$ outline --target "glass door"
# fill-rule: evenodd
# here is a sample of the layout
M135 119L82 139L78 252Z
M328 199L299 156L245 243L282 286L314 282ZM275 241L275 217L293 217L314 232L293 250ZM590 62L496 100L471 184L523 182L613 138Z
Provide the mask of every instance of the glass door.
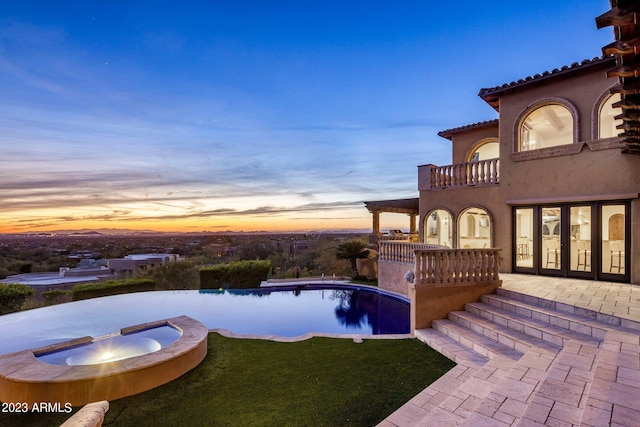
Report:
M540 211L540 257L540 268L547 274L562 274L565 265L565 261L563 255L563 242L562 236L563 228L562 213L563 209L558 205L553 207L542 207Z
M600 234L601 238L599 243L600 249L600 275L603 279L620 281L629 281L629 241L628 236L629 225L628 204L621 203L619 204L602 204L600 207Z
M515 228L514 232L515 262L514 262L516 270L521 269L530 270L534 270L534 208L515 208Z
M590 278L594 277L593 271L595 267L592 264L594 250L593 249L593 235L592 228L594 224L591 205L586 205L582 206L569 206L568 210L569 220L569 248L568 255L569 275L575 277L581 277Z
M623 282L629 282L630 256L630 229L629 202L596 202L581 204L563 204L544 206L515 207L513 211L513 267L516 272Z

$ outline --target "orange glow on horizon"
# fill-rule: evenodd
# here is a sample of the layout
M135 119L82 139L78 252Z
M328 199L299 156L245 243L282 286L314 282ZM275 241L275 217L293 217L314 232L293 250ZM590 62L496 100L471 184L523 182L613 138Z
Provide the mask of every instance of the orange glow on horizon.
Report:
M180 233L199 232L255 232L259 231L276 232L298 232L318 230L355 230L370 231L372 226L372 217L364 208L358 217L352 211L345 215L338 215L334 218L330 217L316 218L274 216L256 217L226 217L177 220L173 219L141 220L114 220L110 221L98 220L69 219L64 221L42 218L34 219L25 226L12 224L12 221L0 216L0 233L5 234L35 232L53 232L61 230L70 231L113 229L141 231L172 232ZM408 229L409 221L407 215L389 214L382 213L381 218L381 230L390 229Z

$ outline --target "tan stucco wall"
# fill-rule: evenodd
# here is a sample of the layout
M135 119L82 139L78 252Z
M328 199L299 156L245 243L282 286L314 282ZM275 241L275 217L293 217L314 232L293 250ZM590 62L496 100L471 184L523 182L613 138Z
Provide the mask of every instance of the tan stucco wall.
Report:
M601 70L596 69L586 75L574 76L570 82L564 79L526 90L522 90L502 96L500 107L501 176L505 178L501 184L506 200L534 198L546 198L590 196L630 193L640 191L640 156L623 154L619 148L597 151L592 151L586 144L579 153L555 157L521 161L513 161L511 153L515 151L519 119L529 106L546 99L563 99L575 107L578 113L578 142L592 141L594 137L593 113L602 98L608 91L609 87L617 82L613 79L607 79Z
M501 185L506 200L524 200L531 199L569 201L580 199L587 201L598 201L618 195L637 194L640 190L640 156L623 153L614 143L610 149L595 150L606 145L607 141L584 145L579 153L531 160L515 161L511 153L516 145L518 122L529 105L551 97L561 98L571 103L577 111L578 144L594 140L596 129L593 120L601 99L608 93L609 87L616 83L616 79L608 79L599 68L585 74L573 76L569 84L564 78L541 86L504 95L501 100L500 113L501 153ZM631 269L630 274L632 283L640 283L640 210L636 198L631 205Z
M459 135L455 140L455 144L452 144L452 155L453 163L463 163L467 161L467 155L470 154L470 150L480 141L487 139L493 139L498 138L498 123L497 123L486 126L484 126L478 129L474 129L464 134Z
M540 84L529 84L503 93L500 100L500 116L499 129L484 127L459 132L453 136L452 153L453 164L463 162L468 151L476 142L499 130L500 140L500 184L495 186L459 188L426 191L420 182L420 241L424 241L425 216L433 209L442 208L449 210L456 221L463 210L472 206L484 207L492 218L492 246L501 248L501 272L510 272L512 255L512 206L520 204L531 204L589 202L608 200L618 197L631 200L631 268L630 275L632 283L640 283L640 202L637 198L640 188L640 155L623 154L613 139L593 141L596 131L594 120L600 103L610 87L616 83L615 79L606 78L604 70L607 64L577 70L563 76L546 79ZM517 143L518 122L529 108L545 101L564 100L576 113L577 143L566 148L573 148L576 152L572 154L563 153L554 156L554 150L535 150L532 155L513 154ZM455 226L453 240L457 241ZM418 178L424 180L424 174Z
M409 295L411 303L411 331L413 332L417 329L430 328L433 320L447 318L449 312L463 310L466 303L475 302L479 300L482 295L494 293L496 288L500 286L500 282L491 284L481 285L457 286L409 285Z
M389 291L404 295L408 295L408 287L409 283L404 278L405 273L409 270L413 271L415 265L384 261L379 261L378 276L378 283L380 288Z
M471 187L420 192L420 231L424 234L426 217L434 209L446 207L453 217L454 222L457 222L459 216L469 207L479 207L487 210L491 218L491 247L502 249L500 256L500 272L510 272L511 248L511 209L505 203L501 186ZM453 242L458 242L457 227L453 227ZM420 234L420 241L424 241L424 235Z

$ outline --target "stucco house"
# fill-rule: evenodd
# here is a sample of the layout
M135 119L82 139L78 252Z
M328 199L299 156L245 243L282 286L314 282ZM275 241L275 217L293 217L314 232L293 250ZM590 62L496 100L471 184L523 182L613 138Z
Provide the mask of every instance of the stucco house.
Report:
M418 269L414 251L449 247L466 257L478 251L495 249L500 271L623 282L640 283L640 158L635 146L630 147L623 135L629 124L620 112L627 102L615 70L620 64L619 55L606 55L479 91L479 96L498 113L500 118L441 131L438 135L452 142L452 165L418 165L418 199L366 202L367 207L374 216L373 239L379 246L378 276L381 286L406 292L406 272ZM379 215L384 212L403 212L409 214L411 231L418 236L412 240L387 239L379 230ZM422 272L413 271L418 281Z

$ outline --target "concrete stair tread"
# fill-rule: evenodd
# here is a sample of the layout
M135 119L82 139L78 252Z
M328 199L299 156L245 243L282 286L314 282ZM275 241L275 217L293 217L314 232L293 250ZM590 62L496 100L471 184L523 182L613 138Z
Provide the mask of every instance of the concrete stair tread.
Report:
M414 336L418 339L424 342L432 348L450 359L456 363L472 367L481 367L485 365L489 359L436 330L431 328L415 330Z
M598 339L602 339L611 327L611 323L600 321L592 317L560 311L552 308L513 299L502 295L494 294L484 295L481 299L482 302L526 317L530 317L534 319L588 335Z
M442 333L463 345L488 358L492 358L496 355L501 355L517 361L523 354L514 348L494 340L486 336L480 334L449 319L433 320L432 328Z
M604 410L598 406L609 399L610 365L617 351L627 348L629 352L638 347L638 333L631 328L613 324L615 319L602 320L570 312L563 304L538 298L534 302L526 301L527 296L513 299L500 293L482 296L481 302L465 304L465 311L450 312L448 319L433 321L431 329L415 330L415 336L457 363L455 368L407 404L413 417L410 423L398 416L396 426L463 426L523 426L544 425L594 425L593 420L612 419L613 409ZM626 369L620 382L625 385L640 378L635 372Z
M478 333L515 349L523 353L531 349L535 349L540 352L554 354L559 351L561 347L525 333L491 321L487 319L466 311L450 312L449 315L450 319L459 323L463 326L473 330Z
M515 291L502 288L497 288L496 293L491 295L503 297L518 303L522 303L539 308L543 308L551 311L556 314L563 315L576 316L583 321L588 318L590 322L597 322L593 325L609 328L613 327L617 330L623 330L628 332L637 334L640 330L640 322L587 308L554 300L550 300L525 294Z
M556 345L562 346L570 340L574 340L583 344L597 347L600 343L599 339L574 331L542 321L528 317L484 303L480 302L476 303L469 303L464 307L467 311L494 322L514 329Z

